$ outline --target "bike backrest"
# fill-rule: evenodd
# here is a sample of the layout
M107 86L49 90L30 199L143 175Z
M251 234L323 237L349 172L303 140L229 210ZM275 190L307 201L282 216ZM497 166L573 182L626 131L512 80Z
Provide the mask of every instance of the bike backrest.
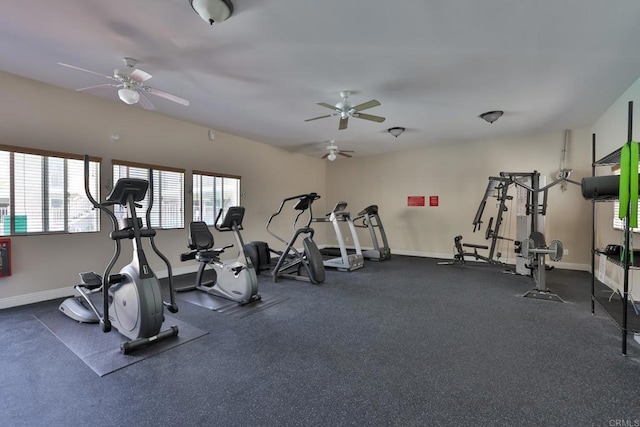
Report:
M214 244L214 238L207 225L205 222L197 221L199 222L191 222L189 225L189 248L197 250L207 250L213 248Z

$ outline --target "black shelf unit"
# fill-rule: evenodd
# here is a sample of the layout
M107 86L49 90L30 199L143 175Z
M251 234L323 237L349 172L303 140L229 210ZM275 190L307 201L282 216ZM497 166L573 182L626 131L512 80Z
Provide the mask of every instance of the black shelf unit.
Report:
M592 199L592 249L591 272L592 276L591 291L591 310L593 315L595 311L596 302L612 319L620 327L622 334L622 354L627 355L627 341L629 330L629 315L628 311L629 299L629 275L630 269L639 267L630 264L630 257L626 255L622 261L618 258L607 256L611 261L623 267L624 272L623 287L623 292L621 298L622 312L620 316L619 310L615 310L615 304L603 304L596 298L595 291L596 287L595 264L595 257L603 252L597 249L595 239L596 232L595 213L595 203L602 201L611 201L617 199L612 197L604 198L598 198L597 196ZM595 177L596 167L618 165L620 162L622 147L596 161L596 135L592 134L592 176ZM632 143L633 107L633 100L628 103L628 133L627 144ZM628 254L630 238L630 233L629 220L625 222L623 251ZM626 217L629 218L629 210Z

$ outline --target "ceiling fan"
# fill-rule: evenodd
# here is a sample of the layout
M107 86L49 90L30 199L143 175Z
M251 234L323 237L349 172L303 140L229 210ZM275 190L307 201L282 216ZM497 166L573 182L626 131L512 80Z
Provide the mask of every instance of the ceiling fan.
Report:
M154 110L155 106L151 102L144 94L151 94L185 106L189 106L189 101L177 96L146 85L144 83L152 77L150 74L140 69L136 68L137 60L124 57L125 68L119 69L115 69L112 76L89 70L64 63L58 62L58 65L104 77L114 82L77 89L80 92L91 93L113 88L118 88L118 97L125 103L129 105L139 103L147 110Z
M352 158L352 155L346 153L354 153L354 150L340 150L333 140L331 141L329 146L325 147L328 152L321 158L324 159L328 159L329 161L333 161L337 158L337 154L348 158Z
M326 103L316 103L318 105L334 110L334 113L305 120L306 122L333 116L340 115L339 130L342 130L347 128L349 117L364 119L380 123L384 121L384 117L361 113L361 111L381 105L377 100L373 100L354 106L347 100L351 93L350 91L343 91L339 93L343 100L334 106Z

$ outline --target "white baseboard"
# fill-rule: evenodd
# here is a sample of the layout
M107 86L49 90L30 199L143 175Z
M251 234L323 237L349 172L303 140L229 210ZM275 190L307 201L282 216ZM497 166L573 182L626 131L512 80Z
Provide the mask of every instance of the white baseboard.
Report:
M69 297L74 295L74 290L72 286L68 287L33 293L0 299L0 309L8 308L25 305L61 298Z
M0 299L0 309L8 308L36 303L61 298L73 296L75 291L71 285L63 288L33 293ZM399 255L443 259L453 259L453 255L449 253L436 253L407 250L396 250L392 249L391 253L395 255ZM555 262L550 264L560 269L576 270L589 272L591 268L590 265L571 263ZM174 276L196 272L199 265L195 264L188 266L171 269ZM166 278L168 274L167 270L156 271L157 278ZM506 264L515 265L515 260L507 260ZM320 245L321 248L329 245Z
M11 297L0 299L0 309L4 309L14 307L36 303L73 296L75 292L73 286L69 286L61 288ZM182 267L171 269L174 276L196 272L198 267L196 264L192 266ZM167 270L162 270L155 272L158 278L166 278L168 274Z

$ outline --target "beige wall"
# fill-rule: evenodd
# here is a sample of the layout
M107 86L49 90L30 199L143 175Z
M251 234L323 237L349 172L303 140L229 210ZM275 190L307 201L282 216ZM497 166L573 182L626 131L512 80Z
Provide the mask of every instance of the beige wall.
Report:
M0 144L6 144L103 157L102 186L103 196L111 171L111 158L187 169L185 180L188 191L192 169L231 174L242 176L243 204L246 208L244 239L272 241L263 229L267 219L277 208L280 200L291 195L313 191L325 194L325 164L321 160L294 154L263 144L218 132L214 141L209 141L207 128L96 97L57 88L0 72ZM102 233L12 237L12 277L0 279L0 300L40 292L42 298L58 296L55 290L68 287L78 282L78 272L92 270L101 272L112 255L113 246L107 235L111 227L103 214ZM187 230L159 231L156 243L177 269L186 266L179 262L179 254L186 250ZM167 267L154 256L149 256L152 268L160 274ZM216 235L216 244L233 243L233 238L227 234ZM187 199L185 223L191 219L191 194L185 193ZM108 135L115 131L122 137L117 143L111 142ZM128 262L131 256L129 251L124 251L121 260ZM317 205L320 213L325 210L322 198ZM288 225L282 230L286 236L290 229Z
M327 174L328 204L332 204L341 199L349 202L353 214L370 204L377 204L393 252L440 257L451 257L453 252L453 237L462 233L465 242L484 244L484 226L481 233L473 233L472 221L488 183L488 177L498 175L500 171L529 172L536 170L546 177L548 184L554 180L560 163L564 132L507 139L443 145L423 149L333 162L328 165ZM560 239L569 253L561 262L575 268L585 268L589 261L590 204L582 199L579 186L569 185L567 191L562 192L558 186L550 188L545 233L547 240ZM571 131L568 145L567 166L574 169L572 179L577 180L590 174L590 132L585 129ZM439 207L407 207L407 195L427 196L438 195ZM515 201L506 216L501 234L515 239ZM483 218L486 223L497 211L495 203L488 202ZM513 258L513 246L504 245L502 251L505 257ZM370 240L364 233L359 235L362 246L371 245Z
M290 153L261 143L217 132L215 142L208 141L207 128L95 97L57 88L0 72L0 143L103 157L102 190L110 177L110 159L119 159L185 168L188 190L192 168L242 176L243 205L247 208L244 236L246 240L265 240L278 247L263 228L283 197L314 191L323 196L314 206L315 216L324 215L338 200L346 200L353 215L369 204L378 204L393 252L424 256L451 257L453 253L453 236L462 233L466 242L485 243L484 232L473 234L471 223L487 184L487 178L502 171L528 172L538 169L551 183L559 168L564 132L497 140L441 145L417 150L328 162ZM78 271L102 270L113 250L107 235L110 228L103 217L102 232L95 234L34 236L13 237L13 277L0 279L0 307L60 296L76 283ZM570 185L565 193L557 187L550 189L546 233L547 240L560 239L569 251L560 264L570 268L586 268L590 263L590 203L583 200L578 187ZM626 97L639 97L640 84L636 83L594 126L600 142L597 155L602 156L620 146L626 138ZM591 173L591 129L577 129L570 132L567 166L575 170L571 178L578 181ZM186 269L177 259L186 246L186 230L160 231L156 241L172 262L174 269ZM439 196L439 207L406 207L409 195ZM515 203L504 223L504 235L515 237ZM318 244L336 244L331 228L318 228ZM275 230L288 237L290 226L287 220L275 224ZM495 213L495 204L489 203L484 214L485 225ZM599 228L610 230L610 218L599 218ZM364 247L371 245L365 230L361 230L360 239ZM108 140L111 132L118 132L122 138L116 144ZM215 235L218 243L231 243L231 236ZM191 196L187 193L186 223L190 218ZM512 245L500 248L512 262ZM166 267L151 257L153 268L160 272ZM131 252L124 252L122 259L128 261Z

